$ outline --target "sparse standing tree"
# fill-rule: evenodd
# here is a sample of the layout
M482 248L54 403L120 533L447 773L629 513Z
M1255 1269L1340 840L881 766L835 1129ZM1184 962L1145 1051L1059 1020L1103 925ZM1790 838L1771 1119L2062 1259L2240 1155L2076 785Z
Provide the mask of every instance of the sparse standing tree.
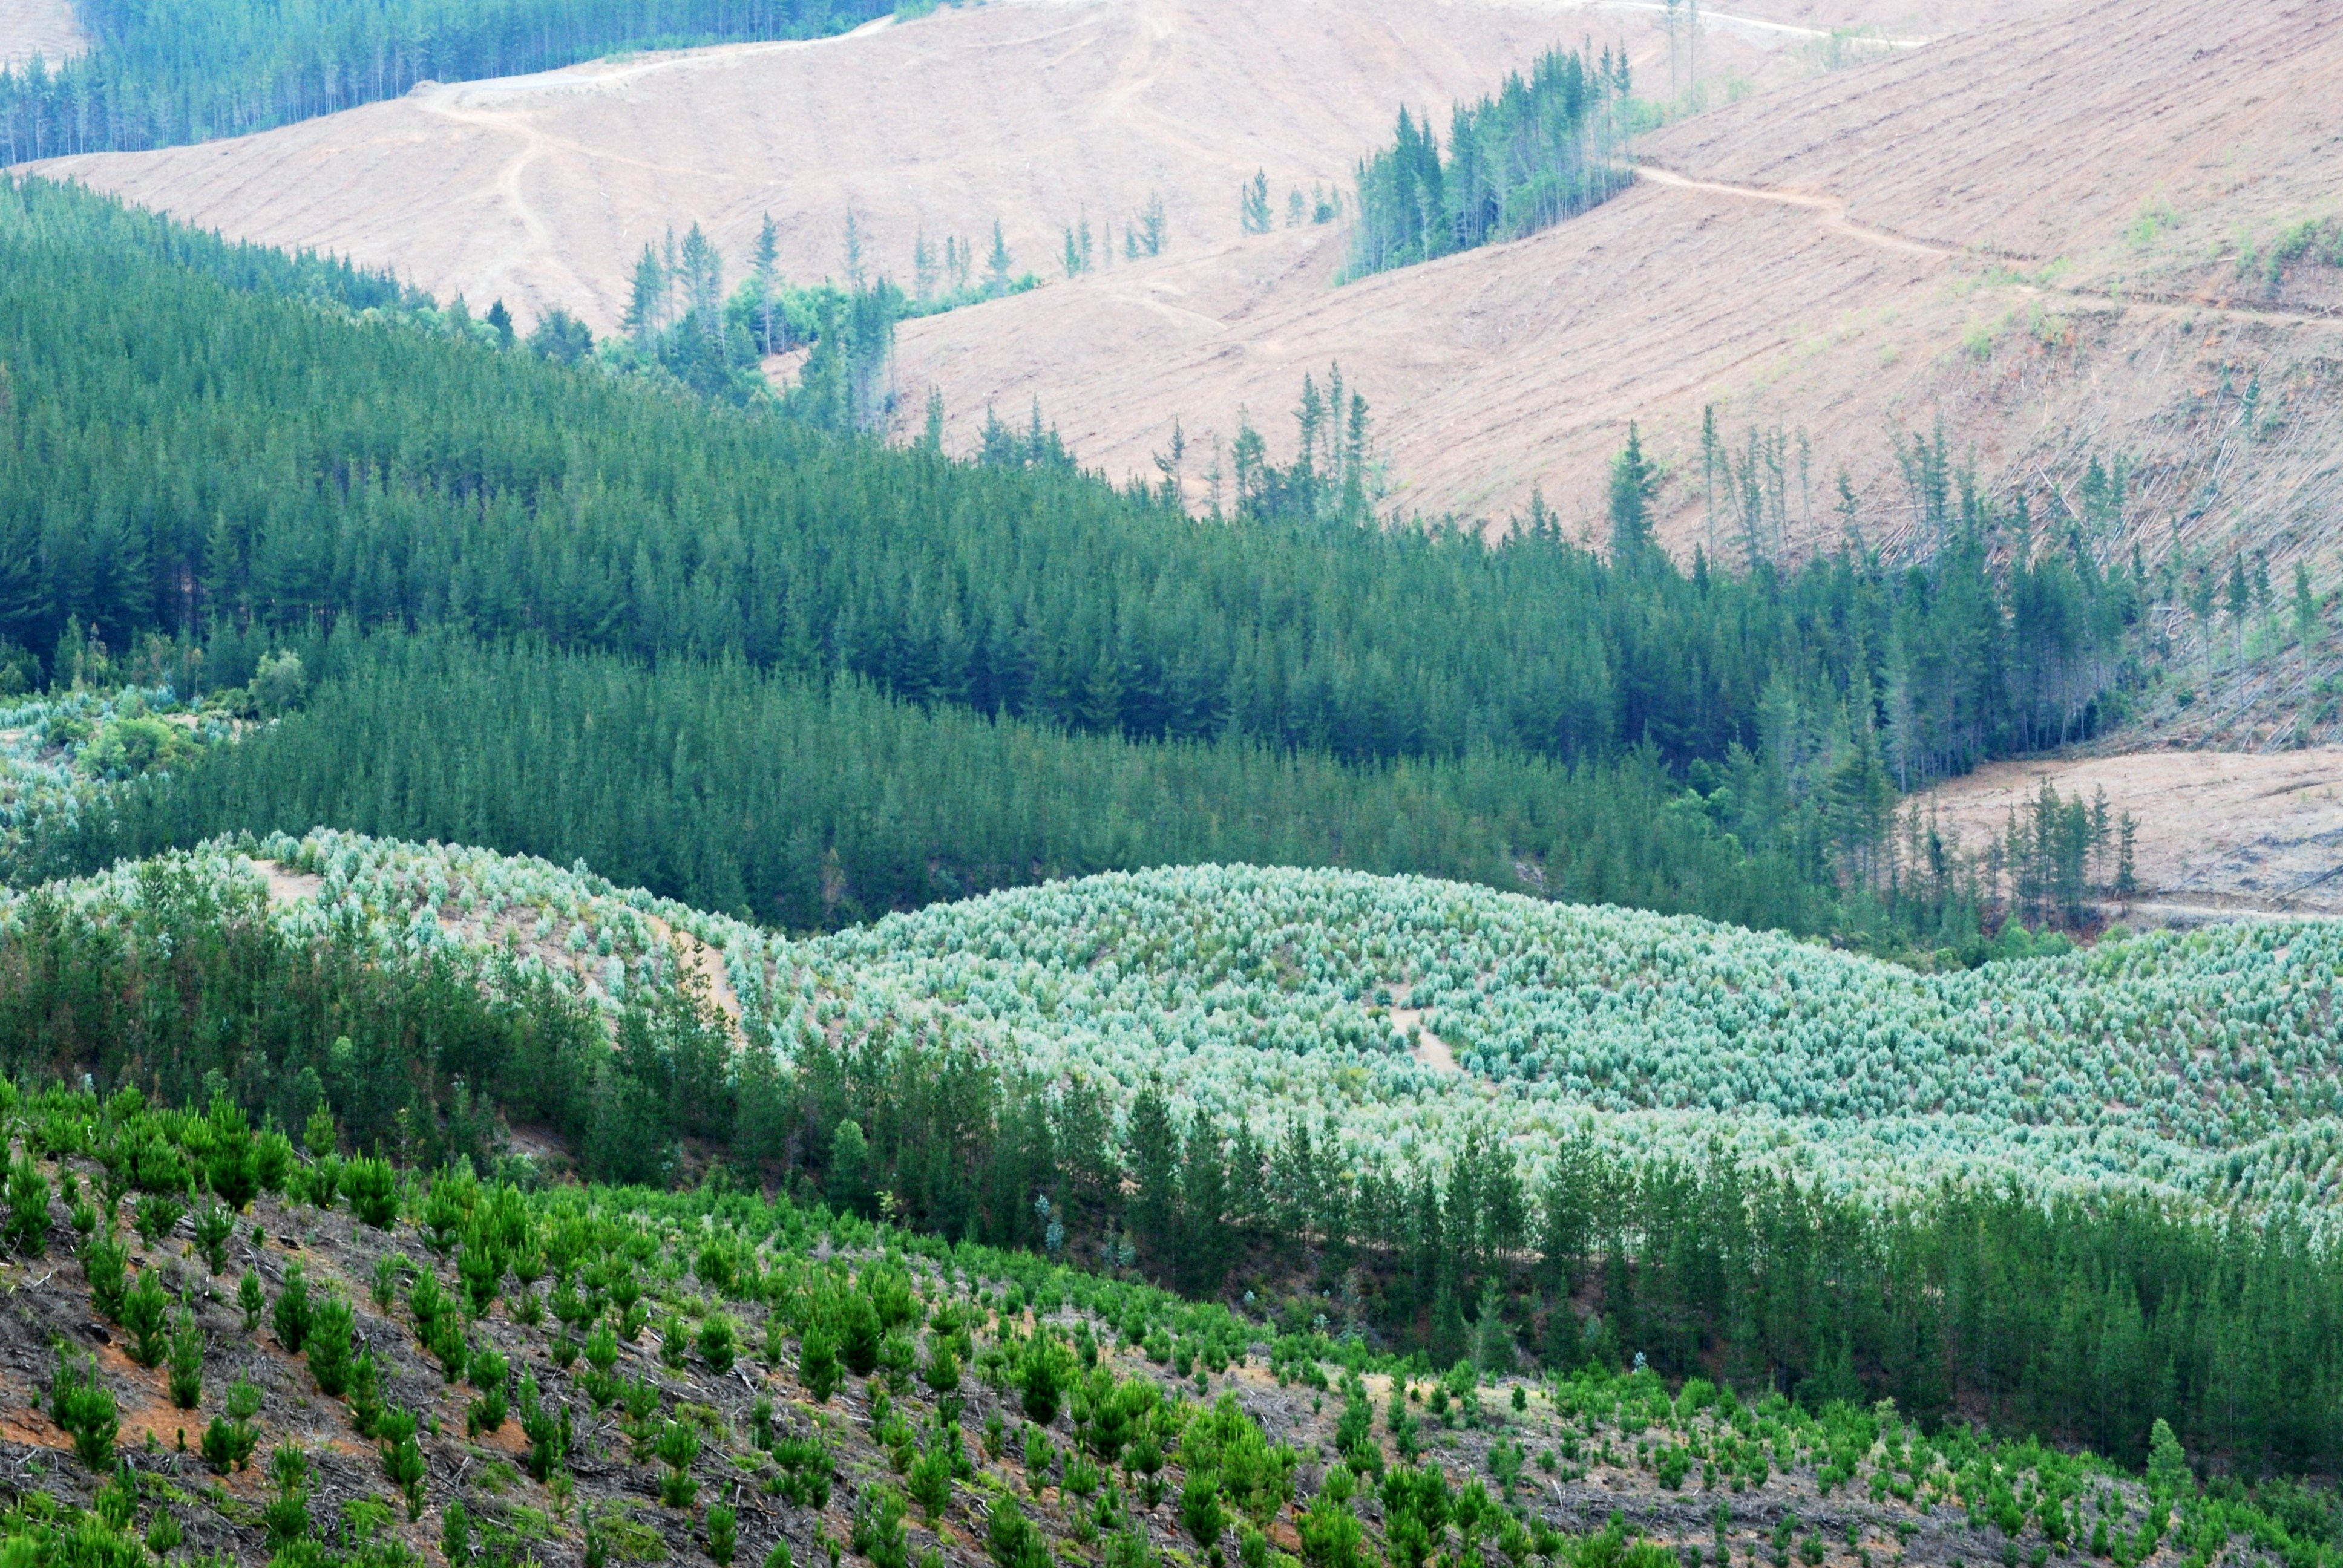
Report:
M941 454L945 411L940 387L931 385L926 403L924 428L920 441L921 447L929 452Z
M769 211L763 215L761 225L750 256L758 305L761 351L768 355L774 353L773 324L778 295L777 260L778 256L778 232L770 215Z
M1669 105L1672 112L1677 103L1678 65L1678 26L1683 0L1664 0L1664 27L1667 35L1669 54Z
M1161 476L1161 492L1167 504L1178 506L1182 490L1182 475L1186 447L1184 433L1180 421L1176 419L1168 450L1154 455L1152 461Z
M1703 478L1707 553L1713 562L1718 550L1717 511L1715 490L1719 467L1725 461L1713 404L1704 406L1702 437Z
M2227 587L2227 607L2236 641L2237 657L2242 658L2245 650L2245 628L2252 606L2252 593L2243 555L2234 556Z
M936 269L935 258L921 229L915 236L913 262L914 271L915 299L923 306L929 302L934 291Z
M649 353L662 326L661 306L666 286L663 269L654 248L647 243L635 267L624 324L639 352Z
M718 249L695 221L681 245L685 312L704 336L713 341L722 337L722 260Z
M988 294L993 298L1002 297L1008 292L1011 260L1001 222L996 218L991 251L988 260Z
M1859 553L1864 546L1858 522L1857 499L1846 469L1840 467L1836 480L1837 501L1835 508L1841 519L1843 537L1851 548Z
M1810 535L1813 524L1812 498L1810 479L1811 447L1807 434L1802 426L1797 434L1797 467L1801 498L1801 525Z
M1242 232L1248 235L1266 234L1272 228L1272 216L1265 170L1257 170L1254 180L1241 189L1241 225Z
M1649 504L1657 484L1657 474L1644 456L1636 425L1631 422L1626 447L1614 461L1610 483L1608 512L1612 528L1611 560L1615 570L1636 570L1655 549L1650 527Z
M1698 90L1697 58L1697 45L1699 27L1698 0L1686 0L1687 13L1686 35L1687 44L1687 67L1684 90L1687 99L1694 100L1695 108Z

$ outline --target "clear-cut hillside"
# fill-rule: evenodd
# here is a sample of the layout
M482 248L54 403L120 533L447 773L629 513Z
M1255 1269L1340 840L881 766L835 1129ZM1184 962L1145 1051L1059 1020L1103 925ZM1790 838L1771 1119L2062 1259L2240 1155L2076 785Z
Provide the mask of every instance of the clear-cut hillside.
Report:
M1424 7L1386 4L1257 7L1223 0L1076 0L947 10L821 42L749 45L611 61L522 78L447 85L252 137L147 154L93 156L50 166L188 219L272 243L329 248L396 268L437 293L504 297L524 318L558 304L607 328L622 316L627 276L643 244L697 221L709 227L738 276L765 211L781 226L781 267L797 278L845 273L845 221L855 216L869 267L910 283L915 238L958 239L984 253L999 219L1018 270L1059 277L1064 226L1090 221L1098 247L1115 244L1156 193L1165 201L1170 255L1192 256L1239 231L1239 185L1265 170L1282 215L1288 190L1345 179L1358 153L1388 132L1396 109L1477 94L1561 38L1608 20L1525 0Z
M559 304L607 330L619 319L631 260L671 225L707 224L738 272L763 212L775 215L790 275L843 274L846 216L855 216L868 266L909 279L915 239L986 246L998 218L1016 262L1049 283L1040 293L907 330L898 380L911 420L930 382L943 387L955 441L971 442L989 402L1021 415L1035 396L1090 463L1141 470L1174 417L1225 434L1242 404L1267 423L1297 394L1302 367L1342 358L1378 409L1400 498L1430 509L1508 508L1543 477L1558 501L1626 419L1795 330L1813 305L1796 294L1731 302L1705 276L1685 279L1695 307L1619 297L1648 283L1613 244L1542 241L1331 293L1341 238L1332 226L1240 239L1236 190L1256 168L1267 172L1280 216L1290 190L1342 184L1406 104L1435 120L1557 42L1626 48L1644 92L1664 91L1669 49L1654 8L1491 0L1426 8L1388 3L1260 8L1222 0L1093 0L970 7L815 44L748 45L605 63L526 78L446 86L261 136L163 152L65 159L49 166L238 236L344 252L481 307L500 296L524 318ZM1854 51L1929 55L1918 43L2023 8L1959 0L1918 8L1838 0L1710 10L1701 43L1702 73L1715 97L1747 91L1755 106L1814 70L1834 26L1896 41ZM1836 257L1797 224L1776 224L1793 246L1824 254L1802 281L1875 294L1908 280L1862 279L1877 256ZM1167 204L1167 254L1138 265L1118 259L1121 235L1154 193ZM1099 272L1069 286L1059 264L1065 226L1088 218L1103 257ZM1706 215L1677 203L1624 243L1644 247ZM1590 337L1590 320L1649 317L1615 344ZM1554 380L1558 357L1592 378Z
M88 44L68 0L0 0L0 69L9 68L37 57L52 65L83 53Z
M1735 447L1759 424L1788 437L1780 530L1791 547L1837 538L1836 471L1849 471L1858 528L1872 543L1907 541L1916 524L1892 444L1945 423L1949 450L1993 491L2032 490L2036 509L2071 508L2087 459L2126 457L2135 483L2125 526L2157 557L2178 533L2195 559L2256 546L2333 580L2335 385L2343 272L2311 259L2246 274L2237 246L2268 246L2289 224L2334 213L2335 132L2343 98L2343 15L2309 6L2197 7L2171 4L2064 6L1943 35L1931 45L1762 94L1646 139L1640 187L1592 214L1530 239L1334 288L1339 240L1310 232L1225 242L1218 255L1176 256L906 329L900 378L910 390L939 384L965 437L990 399L1017 412L1037 397L1087 461L1142 473L1180 416L1190 435L1233 430L1241 407L1278 442L1304 372L1338 358L1373 403L1400 503L1502 517L1537 486L1573 520L1598 510L1601 467L1637 420L1671 469L1665 501L1671 541L1735 549L1740 526L1721 495L1713 530L1697 446L1702 408L1712 404Z

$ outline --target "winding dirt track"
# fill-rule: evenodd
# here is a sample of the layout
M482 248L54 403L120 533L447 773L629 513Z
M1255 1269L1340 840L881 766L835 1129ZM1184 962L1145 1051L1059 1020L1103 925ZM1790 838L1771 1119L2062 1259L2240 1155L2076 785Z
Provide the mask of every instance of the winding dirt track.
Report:
M909 280L915 241L984 248L998 217L1016 261L1049 284L1041 293L920 324L904 334L899 380L908 426L934 384L944 392L951 441L972 444L989 404L1020 414L1037 397L1084 458L1115 474L1143 472L1175 419L1225 438L1248 407L1276 439L1304 372L1342 359L1378 411L1396 498L1404 505L1502 514L1538 485L1567 508L1632 418L1664 425L1686 398L1739 399L1732 377L1759 376L1842 314L1927 278L1874 276L1760 216L1690 211L1672 209L1633 234L1559 236L1330 294L1341 244L1334 228L1238 235L1237 187L1264 169L1282 214L1287 192L1343 186L1403 104L1439 120L1559 40L1624 48L1648 91L1671 75L1660 6L1621 0L1464 0L1427 7L1387 0L1262 7L1233 0L1057 0L962 9L818 43L738 46L442 87L263 136L154 154L64 160L53 166L231 233L385 262L438 294L505 299L525 321L558 303L606 330L618 321L633 258L675 226L702 222L738 266L767 210L779 226L783 270L798 277L844 271L844 219L855 215L867 266ZM1700 54L1710 91L1763 101L1812 70L1808 51L1836 28L1861 27L1915 58L1925 38L2030 13L2014 0L1752 1L1707 14ZM1703 281L1688 299L1649 278L1713 248L1728 266L1755 256L1787 266L1783 279ZM1166 202L1172 243L1161 259L1125 260L1121 235L1152 193ZM1099 268L1068 284L1057 264L1067 226L1091 224Z
M1603 19L1546 0L1473 0L1425 9L1395 3L1252 7L1238 0L1011 0L818 41L728 46L484 82L421 87L408 97L239 140L156 152L62 160L52 166L230 233L386 263L437 294L505 299L526 321L557 303L606 329L620 319L628 273L644 244L701 222L739 271L767 211L779 226L783 271L799 279L843 273L847 216L857 219L866 266L912 282L915 243L986 247L1000 221L1018 270L1056 277L1065 229L1087 221L1107 262L1152 194L1165 202L1173 254L1192 256L1237 234L1239 186L1265 169L1281 212L1289 190L1346 182L1357 155L1386 135L1400 105L1436 106L1484 91L1552 44Z
M1281 448L1302 377L1338 362L1373 406L1394 504L1502 519L1538 489L1574 524L1599 510L1603 468L1634 421L1666 466L1664 532L1675 545L1733 547L1738 521L1713 517L1697 477L1701 410L1713 406L1736 447L1754 426L1805 437L1804 467L1771 523L1786 546L1837 535L1834 479L1846 470L1865 538L1893 545L1911 531L1893 443L1941 422L1986 484L2069 485L2087 456L2124 453L2139 482L2138 538L2220 552L2242 526L2282 564L2307 554L2324 582L2343 483L2319 456L2334 390L2343 269L2296 266L2269 288L2234 264L2234 245L2333 207L2343 112L2343 9L2300 0L2207 9L2186 0L1758 0L1708 14L1701 56L1711 88L1748 95L1646 140L1641 189L1547 235L1337 288L1342 241L1334 228L1237 234L1236 187L1259 168L1283 192L1343 184L1402 103L1423 109L1482 92L1558 38L1624 45L1647 91L1670 79L1669 43L1650 0L1251 5L1240 0L1059 0L960 9L814 43L733 46L449 86L236 142L53 166L227 232L388 263L437 293L505 298L525 320L557 303L608 329L641 246L700 220L737 266L770 210L793 277L843 272L845 217L856 217L865 266L909 279L915 242L984 249L995 218L1041 291L909 326L897 363L902 434L937 387L953 446L973 446L990 406L1021 417L1036 400L1088 464L1146 477L1179 420L1200 455L1187 479L1201 501L1206 455L1248 417ZM1172 246L1160 259L1122 259L1119 235L1153 192L1166 201ZM1815 75L1815 40L1858 25L1878 44L1873 64ZM2277 437L2238 450L2235 389L2253 383ZM1056 264L1068 226L1092 226L1098 268L1067 282Z
M1722 196L1822 213L1824 228L1856 241L1906 255L1940 258L1955 258L1959 253L1951 247L1926 243L1849 220L1845 199L1835 196L1757 187L1691 178L1655 164L1644 163L1637 166L1637 177L1666 188Z
M1637 178L1671 189L1728 196L1820 213L1825 229L1855 241L1904 254L1951 260L1985 261L1950 246L1934 244L1849 218L1847 200L1831 196L1692 178L1655 164L1643 163L1636 166ZM2343 320L2343 308L2333 306L2294 309L2274 305L2243 304L2226 298L2177 299L2135 290L2129 295L2032 281L2021 286L2025 292L2053 294L2080 302L2114 308L2182 310L2193 317L2292 322L2318 326Z
M2343 478L2333 464L2343 270L2300 264L2269 282L2236 262L2236 246L2334 207L2336 137L2343 133L2343 10L2296 3L2206 8L2153 1L2046 5L1943 31L1931 46L1789 85L1670 128L1643 145L1640 189L1544 235L1337 288L1338 241L1287 232L1096 276L906 329L900 371L910 409L940 387L958 440L972 441L989 403L1019 414L1036 397L1083 457L1116 475L1148 475L1179 417L1192 443L1231 435L1246 414L1277 446L1303 376L1337 360L1373 406L1397 504L1503 518L1535 489L1594 536L1605 465L1634 421L1665 467L1663 533L1679 547L1734 548L1741 519L1712 515L1700 477L1701 413L1712 406L1738 460L1753 426L1805 437L1803 471L1782 477L1771 527L1790 548L1839 535L1835 477L1846 471L1863 538L1894 547L1915 533L1895 444L1937 425L1988 491L2025 486L2066 497L2089 459L2125 457L2137 486L2127 524L2154 558L2170 547L2224 555L2244 539L2334 582ZM2260 430L2243 439L2239 397L2258 386Z

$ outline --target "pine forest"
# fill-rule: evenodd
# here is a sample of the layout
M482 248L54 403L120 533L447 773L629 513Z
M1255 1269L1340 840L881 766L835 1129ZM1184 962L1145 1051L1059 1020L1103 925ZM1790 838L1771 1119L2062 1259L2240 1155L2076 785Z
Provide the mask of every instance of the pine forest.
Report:
M688 216L617 224L618 299L484 310L401 272L180 223L36 169L0 174L0 1568L2343 1568L2343 920L2157 901L2169 826L2047 765L2137 758L2173 713L2343 690L2320 659L2337 597L2180 515L2169 473L2093 432L2012 481L1955 427L1896 413L1862 498L1746 399L1587 415L1602 443L1564 508L1538 483L1492 517L1421 506L1385 444L1430 416L1378 409L1349 355L1276 357L1292 414L1166 422L1152 476L1086 466L1085 409L969 400L897 377L905 347L1125 304L1172 313L1171 266L1092 278L1095 206L1068 207L1042 271L921 226L907 286L848 215L844 280L785 274L775 206L745 256ZM85 2L85 54L0 70L9 164L240 136L440 83L518 75L633 52L845 36L936 6L824 0ZM1933 41L1711 15L1674 1L1458 99L1445 128L1402 108L1345 186L1242 184L1236 232L1171 257L1307 272L1353 301L1529 249L1641 205L1642 137L1756 91L1727 70L1704 81L1720 26L1805 49L1819 103L1835 77ZM1108 267L1153 267L1193 223L1185 185L1100 220ZM2292 438L2254 383L2221 482ZM1938 365L1972 403L2033 395L1987 355ZM2325 263L2305 231L2269 275L2256 331ZM1636 95L1664 35L1668 97Z

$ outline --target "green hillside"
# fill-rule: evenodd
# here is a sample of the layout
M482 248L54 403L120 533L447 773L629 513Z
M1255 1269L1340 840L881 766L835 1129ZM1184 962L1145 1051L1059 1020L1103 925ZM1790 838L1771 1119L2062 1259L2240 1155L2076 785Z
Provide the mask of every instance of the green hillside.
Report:
M1373 517L1362 501L1367 413L1307 402L1290 465L1249 457L1232 509L1084 473L1041 427L968 460L830 433L759 390L720 407L662 375L560 363L381 274L225 241L34 179L0 184L0 1568L266 1561L283 1568L685 1561L1035 1567L1540 1568L1953 1568L2091 1554L2125 1568L2335 1568L2343 1506L2306 1479L2342 1471L2343 922L2137 935L2107 923L2133 890L2130 820L2046 789L1986 845L1949 842L1917 792L1986 761L2087 738L2117 720L2163 649L2141 627L2163 584L1976 494L1939 437L1904 447L1924 551L1674 562L1652 538L1653 469L1632 427L1614 463L1601 548L1536 505L1507 524ZM1556 55L1443 162L1402 133L1379 222L1445 181L1476 242L1545 221L1591 190L1555 186L1508 216L1472 170L1525 136L1583 174L1594 105ZM679 8L669 19L729 35L830 31L844 11ZM555 53L649 15L619 5L577 21ZM1443 248L1393 230L1393 263Z
M1050 733L1004 752L1000 729L883 712L857 694L853 745L881 730L924 732L867 776L907 795L946 769L996 799L1050 801L1041 826L1001 829L1001 814L861 845L818 811L778 829L793 888L715 863L743 840L706 818L689 776L661 782L701 819L600 869L792 926L837 920L804 896L806 859L858 853L845 919L1034 876L1196 858L1298 860L1428 872L1923 950L1962 948L2007 918L2073 920L2117 871L2108 825L2040 847L2059 864L2006 890L1946 856L1915 854L1897 794L1987 759L2088 733L2123 709L2145 580L2066 548L2008 550L2032 526L1956 489L1946 453L1922 454L1937 553L1907 562L1851 551L1784 569L1681 568L1650 546L1644 506L1653 473L1634 444L1620 457L1608 554L1569 539L1542 508L1501 532L1320 515L1323 429L1232 516L1191 517L1162 495L1118 490L1044 454L971 463L822 434L770 406L721 409L669 387L545 361L384 278L325 261L229 246L66 187L26 178L0 199L0 355L11 367L0 483L0 663L44 685L169 684L185 698L247 686L270 650L297 650L311 678L370 682L334 711L353 727L401 703L461 711L453 689L423 697L423 680L532 683L581 713L585 688L645 673L532 672L508 656L357 654L355 638L425 631L644 664L732 661L782 681L749 700L802 713L815 688L847 680L938 715L970 714ZM273 814L300 797L377 802L355 827L487 838L460 819L497 820L496 847L575 857L607 849L608 831L531 819L558 794L506 768L478 781L498 802L335 770L322 746L292 779L212 793L123 839L65 843L15 877L96 869L110 855L237 828L304 829L315 820ZM1112 776L1197 779L1208 820L1101 844L1091 828L1146 791ZM673 735L737 676L661 673L652 729ZM1287 757L1297 806L1282 822L1251 808ZM1057 735L1217 749L1216 754L1070 748ZM850 816L885 822L884 800L859 793Z
M1134 1261L1207 1298L1298 1274L1340 1286L1374 1332L1444 1366L1493 1322L1559 1369L1639 1350L1680 1376L1714 1363L1895 1398L1920 1415L1981 1399L2003 1419L2135 1455L2152 1397L2193 1442L2309 1462L2343 1434L2322 1392L2306 1406L2249 1368L2284 1365L2321 1391L2343 1372L2343 1279L2324 1245L2336 1146L2334 990L2343 974L2343 927L2316 924L2138 939L2066 957L1939 977L1694 920L1564 906L1410 878L1208 868L1108 876L999 894L812 939L789 940L537 861L324 832L138 865L13 900L0 949L0 1048L13 1071L90 1070L179 1099L225 1088L290 1126L327 1107L353 1142L427 1168L458 1154L492 1164L507 1121L550 1129L589 1176L659 1182L709 1167L813 1183L835 1203L950 1237ZM1456 1071L1418 1060L1424 1031L1447 1041ZM2111 1355L2129 1369L2115 1386L2080 1373Z
M784 1197L598 1188L517 1186L450 1171L425 1183L337 1151L330 1116L314 1115L300 1143L253 1128L224 1096L200 1115L56 1088L0 1109L17 1153L7 1181L9 1397L29 1366L43 1382L12 1423L0 1551L21 1564L260 1561L289 1568L420 1568L421 1563L811 1563L854 1555L878 1568L988 1558L1001 1568L1238 1562L1253 1568L1368 1568L1496 1556L1521 1568L1667 1568L1680 1562L1872 1554L1934 1564L1993 1547L2200 1562L2247 1543L2322 1568L2332 1551L2300 1489L2200 1490L2183 1447L2161 1422L2144 1483L2097 1459L1832 1402L1816 1413L1775 1392L1746 1401L1701 1377L1673 1392L1652 1370L1523 1377L1497 1334L1438 1377L1342 1334L1308 1294L1200 1306L1126 1277L913 1235ZM38 1266L43 1292L12 1289Z

